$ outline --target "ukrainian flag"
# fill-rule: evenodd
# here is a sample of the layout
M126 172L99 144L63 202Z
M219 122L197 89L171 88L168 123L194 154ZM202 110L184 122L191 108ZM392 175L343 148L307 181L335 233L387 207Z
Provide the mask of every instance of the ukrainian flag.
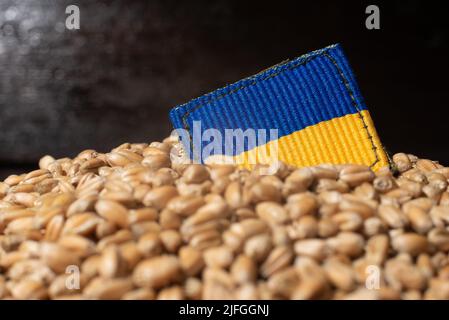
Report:
M340 164L348 163L369 165L374 170L389 164L388 158L381 144L369 112L363 100L351 69L340 45L333 45L277 65L260 73L205 95L172 109L170 113L171 122L178 131L182 130L190 134L189 150L205 149L211 142L207 137L222 145L222 154L233 157L236 162L247 167L255 162L261 163L272 162L274 158L298 167L316 165L325 163ZM250 132L259 133L266 132L262 139L229 148L232 137L228 132ZM195 124L200 124L200 131L207 139L199 139L196 144L193 138ZM270 130L274 130L275 135L270 135ZM200 156L202 161L207 160Z

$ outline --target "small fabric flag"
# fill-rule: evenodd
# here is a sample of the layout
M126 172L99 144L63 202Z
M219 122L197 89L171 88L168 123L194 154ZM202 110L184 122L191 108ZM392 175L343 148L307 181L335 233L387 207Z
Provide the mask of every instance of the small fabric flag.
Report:
M246 168L259 163L267 164L280 161L299 167L328 163L335 164L366 164L374 170L389 164L388 157L382 146L351 69L341 47L337 44L310 53L295 59L274 66L257 74L195 99L171 110L170 119L179 136L190 159L202 163L220 156Z

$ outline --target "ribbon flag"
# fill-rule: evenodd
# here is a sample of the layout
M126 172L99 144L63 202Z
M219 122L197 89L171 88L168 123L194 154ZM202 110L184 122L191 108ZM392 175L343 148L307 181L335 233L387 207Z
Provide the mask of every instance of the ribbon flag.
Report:
M389 164L388 157L382 146L369 113L360 92L352 71L340 45L336 44L274 66L257 74L202 96L171 110L170 119L186 150L190 159L203 163L211 156L224 155L238 164L248 168L257 163L271 163L279 160L291 165L299 167L329 163L334 164L365 164L376 170Z

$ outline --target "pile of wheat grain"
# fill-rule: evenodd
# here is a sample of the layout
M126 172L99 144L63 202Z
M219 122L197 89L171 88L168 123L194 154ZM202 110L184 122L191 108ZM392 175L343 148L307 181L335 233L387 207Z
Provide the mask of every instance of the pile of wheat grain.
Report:
M0 298L12 299L346 299L449 299L449 170L436 162L401 153L392 157L399 174L395 177L387 167L373 173L368 167L357 165L327 165L297 169L283 165L276 167L275 175L261 175L257 171L240 170L230 165L187 165L171 159L169 150L177 143L171 137L161 143L135 144L126 143L105 154L86 149L73 159L45 156L39 163L40 169L26 174L10 176L0 184Z

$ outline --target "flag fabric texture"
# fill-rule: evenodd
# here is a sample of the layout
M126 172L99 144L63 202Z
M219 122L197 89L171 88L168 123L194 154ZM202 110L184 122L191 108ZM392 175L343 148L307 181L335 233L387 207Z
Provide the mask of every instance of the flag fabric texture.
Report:
M352 71L340 45L336 44L274 66L257 74L195 99L171 110L170 119L175 129L190 133L190 141L183 141L190 151L190 158L197 151L201 162L206 160L200 151L213 141L222 145L217 153L229 156L245 167L258 163L274 162L273 154L276 159L298 167L328 163L335 164L351 163L368 165L374 170L389 164L388 156L383 148ZM229 147L235 137L230 133L241 132L247 139L252 129L258 139L254 142L245 141L242 145ZM201 134L196 144L193 137L195 125ZM206 134L209 129L213 129L213 134ZM222 134L219 140L216 134ZM263 131L267 134L259 136Z

